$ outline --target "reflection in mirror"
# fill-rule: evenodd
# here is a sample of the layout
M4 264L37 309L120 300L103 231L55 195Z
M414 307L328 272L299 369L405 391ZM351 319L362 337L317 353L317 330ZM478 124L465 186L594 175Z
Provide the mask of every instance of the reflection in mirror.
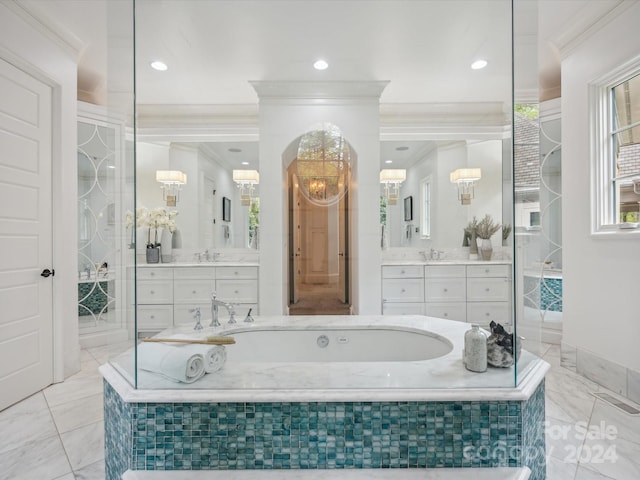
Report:
M176 230L171 237L172 261L184 262L216 260L221 250L226 251L249 249L256 251L259 247L259 201L258 142L214 142L198 143L176 142L137 142L137 193L138 205L150 209L160 207L169 212L175 212ZM156 171L162 169L183 172L190 181L181 187L179 200L173 207L165 203L161 186L156 180ZM149 227L138 225L138 254L143 255ZM229 219L224 218L223 198L228 199ZM249 179L245 172L255 172Z
M479 221L489 214L497 224L502 224L502 202L503 140L497 138L488 140L459 140L388 142L381 142L381 159L385 168L389 165L406 167L406 180L400 185L399 194L400 201L396 204L388 203L385 193L385 186L381 184L381 218L383 237L381 241L383 248L411 247L420 249L453 250L463 247L464 229L474 217ZM473 183L473 196L467 197L467 203L461 201L458 185L451 181L451 173L461 169L479 169L482 177ZM404 199L411 198L413 206L413 215L406 216ZM493 245L500 246L502 241L501 231L494 234Z

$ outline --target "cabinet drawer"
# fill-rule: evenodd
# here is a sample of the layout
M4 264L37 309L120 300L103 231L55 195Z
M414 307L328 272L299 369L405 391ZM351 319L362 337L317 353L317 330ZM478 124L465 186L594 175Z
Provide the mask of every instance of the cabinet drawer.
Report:
M459 303L444 303L429 303L425 304L425 315L438 318L461 321L466 321L466 303L459 302Z
M382 310L383 315L424 315L424 307L423 303L400 303L384 302Z
M136 272L136 277L138 281L143 280L173 280L173 269L170 267L163 267L149 268L145 267L143 268L138 268Z
M440 278L436 279L430 278L425 281L425 298L426 302L466 302L466 282L464 278Z
M493 301L509 301L509 296L511 283L506 278L467 278L467 300L470 301L486 302Z
M258 303L258 289L257 280L250 279L238 280L223 280L217 279L215 283L216 287L215 292L219 300L231 303Z
M465 278L466 274L466 267L463 265L427 265L425 268L425 277L428 278L449 278L447 277Z
M509 302L469 302L467 305L467 322L477 324L484 328L488 329L491 321L494 321L504 326L511 325L511 313L509 307Z
M215 279L215 267L175 267L174 270L174 280L189 279Z
M210 301L214 288L215 281L211 280L182 280L178 281L174 279L174 303L205 302Z
M423 278L424 274L424 267L421 265L396 265L392 266L382 266L382 278Z
M171 281L161 280L149 280L147 281L142 281L138 282L137 293L137 304L169 304L173 303L173 284Z
M138 330L160 330L174 326L173 325L173 305L138 305L137 310L137 326Z
M489 265L471 265L467 266L467 277L501 277L510 278L510 265L491 264Z
M411 278L405 279L384 279L382 287L383 301L390 302L424 302L424 282L422 278L417 279Z
M258 267L216 267L216 271L215 273L216 279L258 279Z

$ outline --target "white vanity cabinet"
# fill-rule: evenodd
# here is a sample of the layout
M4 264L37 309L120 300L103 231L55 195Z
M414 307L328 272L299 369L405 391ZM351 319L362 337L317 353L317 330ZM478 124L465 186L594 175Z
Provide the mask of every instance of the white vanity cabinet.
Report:
M491 321L501 324L506 327L512 325L512 316L510 298L512 284L509 265L493 264L489 265L467 265L467 322L476 323L487 330Z
M382 265L383 315L418 314L478 324L487 330L492 320L506 327L512 325L511 299L511 268L509 264L477 262L473 264L464 263L450 264L402 265Z
M389 315L394 314L424 314L424 270L422 265L404 265L402 266L382 266L382 306L383 314Z
M425 315L460 321L466 321L466 267L463 265L427 265L425 268Z
M137 324L139 332L154 332L175 326L195 325L194 310L200 308L202 325L207 326L211 320L211 295L215 291L218 299L234 305L238 321L243 320L250 308L253 316L258 313L258 266L216 266L210 265L184 266L164 264L156 266L144 265L137 269L137 290L138 320ZM219 310L221 324L229 320L228 312L222 306Z
M202 267L174 267L173 282L174 297L173 314L173 319L174 325L186 325L190 324L195 325L194 312L196 308L200 308L202 322L210 318L211 296L215 286L215 267L204 266Z
M168 268L140 268L137 272L137 301L138 307L137 326L139 331L159 330L171 327L173 326L173 270Z

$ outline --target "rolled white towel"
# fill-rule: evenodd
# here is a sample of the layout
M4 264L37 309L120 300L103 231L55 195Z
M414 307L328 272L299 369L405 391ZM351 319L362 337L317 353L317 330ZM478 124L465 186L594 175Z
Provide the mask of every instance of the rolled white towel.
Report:
M161 375L170 380L175 382L192 383L201 378L205 373L205 360L202 354L168 344L158 343L149 343L143 342L138 345L137 352L137 364L140 369L156 373Z
M195 354L200 354L204 357L205 373L213 373L222 369L226 361L227 353L223 345L186 344L178 343L173 344L167 343L171 345L179 346L179 348L183 348ZM194 339L193 336L182 334L175 334L166 338L185 339Z

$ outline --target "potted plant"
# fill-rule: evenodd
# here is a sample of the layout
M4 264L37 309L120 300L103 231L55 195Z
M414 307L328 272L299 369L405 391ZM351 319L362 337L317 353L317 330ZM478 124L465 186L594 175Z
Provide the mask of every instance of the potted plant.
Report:
M476 231L478 223L475 215L473 218L464 229L464 233L463 246L469 246L469 259L473 260L477 260L478 256L477 235Z
M476 229L476 236L482 240L480 248L480 252L482 260L490 260L492 255L493 250L491 242L491 237L501 228L501 224L497 223L495 224L490 214L486 214L484 218L478 222Z
M174 211L167 212L166 210L160 207L150 210L142 207L137 210L136 214L139 224L148 228L147 235L146 255L147 263L160 263L161 243L158 241L159 229L162 229L170 234L176 231L176 224L174 219L178 212ZM167 242L167 248L171 249L171 241ZM170 258L165 258L165 261L170 260ZM167 256L170 257L170 252Z

